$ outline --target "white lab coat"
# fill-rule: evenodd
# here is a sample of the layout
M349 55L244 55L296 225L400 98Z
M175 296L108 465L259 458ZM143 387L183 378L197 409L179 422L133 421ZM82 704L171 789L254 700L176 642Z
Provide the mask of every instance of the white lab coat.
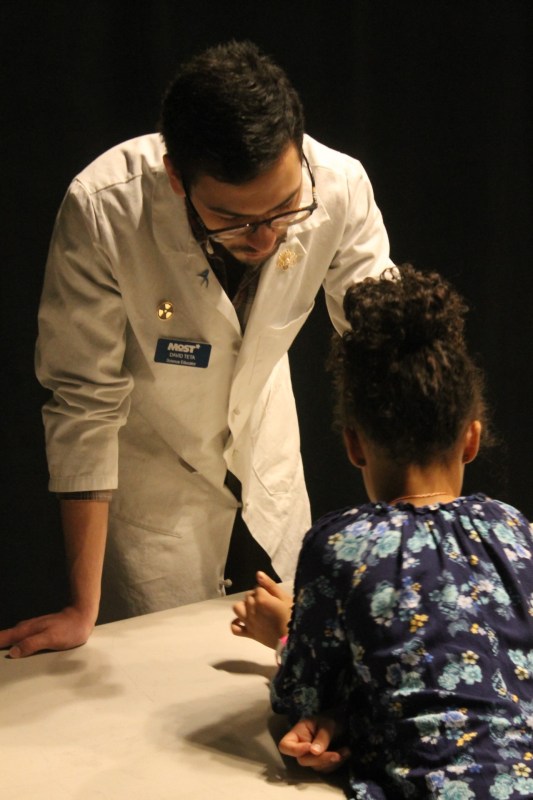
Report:
M390 265L387 236L367 177L360 163L306 137L304 147L315 177L319 206L309 220L288 229L288 239L264 266L244 336L234 308L212 272L189 227L183 200L172 192L162 162L164 148L157 134L137 138L105 152L73 181L58 214L47 265L40 312L36 363L39 380L54 393L43 409L51 490L63 492L117 487L111 507L103 593L104 619L118 618L209 598L223 591L223 571L237 502L223 483L228 469L242 481L243 517L254 537L271 556L279 576L291 579L303 534L311 522L301 462L297 419L286 352L312 309L316 295L323 284L330 317L339 332L345 327L341 302L347 286ZM156 346L161 339L211 346L208 367L154 361ZM164 300L173 304L172 316L161 320L157 309ZM309 179L304 169L304 202L310 202Z

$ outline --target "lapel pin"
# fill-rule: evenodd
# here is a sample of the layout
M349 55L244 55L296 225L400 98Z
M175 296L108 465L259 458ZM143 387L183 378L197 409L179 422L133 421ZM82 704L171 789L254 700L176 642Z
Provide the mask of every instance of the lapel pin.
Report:
M197 276L201 278L201 285L204 286L208 287L209 277L209 269L207 268L201 272L197 273Z
M293 268L299 260L299 257L296 252L290 249L286 248L280 251L277 258L277 268L283 271L286 271Z
M172 301L161 301L157 307L157 311L159 319L165 321L169 319L173 316L174 311L174 307Z

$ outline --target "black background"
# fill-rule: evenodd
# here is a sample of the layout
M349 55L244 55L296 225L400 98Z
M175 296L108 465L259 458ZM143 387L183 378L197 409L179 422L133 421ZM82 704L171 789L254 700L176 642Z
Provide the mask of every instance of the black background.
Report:
M308 132L326 144L360 158L369 174L389 233L393 260L439 270L456 284L471 305L468 338L487 374L489 399L502 445L489 460L479 461L467 470L466 491L480 489L513 503L533 518L531 409L533 399L531 302L533 285L531 259L532 197L531 69L533 5L527 0L477 1L341 0L206 2L199 0L51 0L31 2L4 0L0 9L2 144L2 446L4 466L0 558L0 626L61 605L65 586L57 503L48 493L40 408L46 397L32 374L36 313L48 243L57 208L71 178L92 159L115 143L155 129L160 96L180 61L207 46L231 38L251 38L284 66L305 102ZM358 474L347 464L339 439L331 430L330 390L323 366L328 347L330 326L321 298L290 353L300 414L303 456L314 515L364 498Z

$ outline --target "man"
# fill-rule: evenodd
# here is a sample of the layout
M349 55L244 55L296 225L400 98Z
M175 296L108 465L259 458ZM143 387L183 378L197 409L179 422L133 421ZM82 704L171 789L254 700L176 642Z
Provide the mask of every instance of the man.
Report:
M102 622L222 595L231 581L237 589L253 585L256 568L272 563L272 575L291 579L302 536L310 524L287 351L310 312L322 284L334 327L343 330L342 298L349 283L380 272L388 263L388 240L362 165L305 137L301 102L284 73L251 43L230 42L198 55L180 70L163 101L161 132L124 143L102 155L73 181L58 216L49 255L40 312L37 369L39 380L54 393L44 410L51 490L59 494L72 593L71 604L59 613L31 620L0 635L0 646L12 646L11 656L27 655L41 649L63 649L82 644L90 635L99 611ZM224 572L233 528L232 554L247 550L246 577L238 582L243 566L231 558Z

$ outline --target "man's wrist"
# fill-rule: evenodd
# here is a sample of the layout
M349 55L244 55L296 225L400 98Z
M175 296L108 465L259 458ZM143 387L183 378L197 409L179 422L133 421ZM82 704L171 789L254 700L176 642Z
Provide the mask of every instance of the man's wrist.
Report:
M113 497L113 490L102 489L104 490L90 490L71 492L57 492L56 497L60 500L91 501L110 503Z

